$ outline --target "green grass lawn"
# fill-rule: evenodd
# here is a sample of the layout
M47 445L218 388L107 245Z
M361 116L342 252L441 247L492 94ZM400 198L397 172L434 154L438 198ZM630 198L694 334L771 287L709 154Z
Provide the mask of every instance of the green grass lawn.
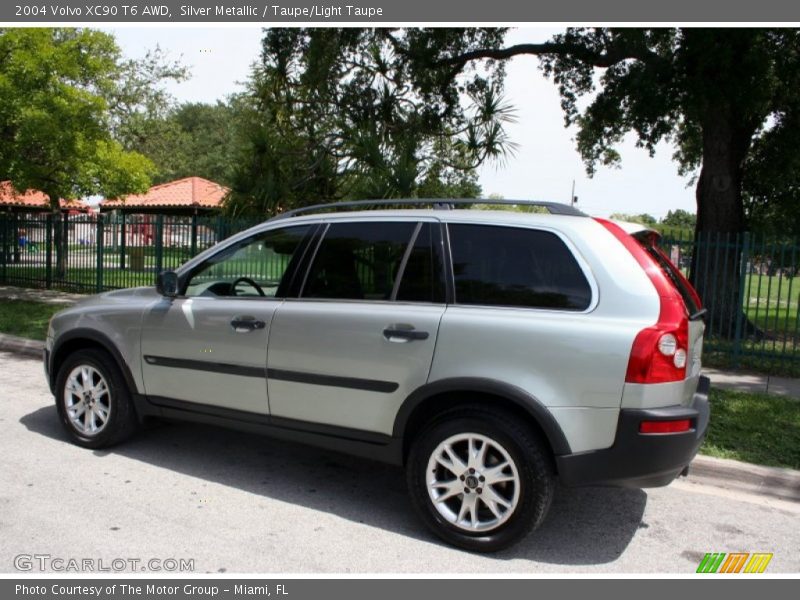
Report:
M797 338L771 339L756 340L746 339L741 341L738 360L735 359L734 342L723 340L706 336L703 352L702 361L703 366L724 369L752 371L778 376L800 378L800 345Z
M771 395L712 389L711 396L711 417L708 436L701 450L702 454L722 458L734 459L746 462L765 465L800 469L800 400Z
M744 309L749 319L760 328L778 337L796 336L800 328L800 311L798 305L800 301L800 277L791 278L771 276L748 275L745 284L745 296Z
M1 300L0 305L0 333L4 333L37 340L45 340L49 319L54 314L67 306L63 304L52 304L32 301L14 300Z
M155 272L112 269L105 269L103 275L103 285L108 288L122 288L155 285ZM90 294L95 293L96 279L96 268L77 268L73 267L67 270L67 275L64 281L53 278L52 288L58 290L74 291ZM34 284L35 287L44 287L45 267L24 265L26 266L7 266L7 284L12 285L29 285Z
M796 277L784 277L755 274L747 274L745 281L745 293L751 306L754 306L759 298L762 305L766 299L772 302L791 303L796 309L800 290L800 276Z

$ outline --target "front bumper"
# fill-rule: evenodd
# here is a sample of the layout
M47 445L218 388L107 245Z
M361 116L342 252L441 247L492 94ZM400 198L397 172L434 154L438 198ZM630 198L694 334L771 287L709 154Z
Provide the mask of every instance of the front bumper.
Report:
M666 485L683 472L695 456L706 435L710 414L708 398L710 379L701 376L691 406L675 406L653 409L621 409L614 446L606 449L556 457L558 473L562 483L569 486L602 485L629 487L656 487ZM671 434L640 434L638 425L644 420L670 420L691 419L692 428L685 433Z

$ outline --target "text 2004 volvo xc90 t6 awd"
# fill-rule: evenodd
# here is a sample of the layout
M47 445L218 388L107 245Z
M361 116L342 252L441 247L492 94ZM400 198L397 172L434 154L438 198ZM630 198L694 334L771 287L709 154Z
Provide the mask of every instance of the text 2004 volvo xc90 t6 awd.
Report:
M364 210L368 206L351 202L352 213L321 206L280 216L210 248L175 271L160 274L158 287L115 291L95 296L53 317L46 342L46 369L62 422L75 443L94 449L125 440L142 420L154 417L212 422L405 466L411 499L422 520L444 540L467 549L490 552L513 544L545 518L557 479L567 485L607 484L639 487L665 485L685 470L704 438L708 420L708 380L699 374L704 327L699 297L656 244L657 234L639 226L591 218L565 205L536 203L547 214L476 210L440 210L460 205L457 201L427 209Z

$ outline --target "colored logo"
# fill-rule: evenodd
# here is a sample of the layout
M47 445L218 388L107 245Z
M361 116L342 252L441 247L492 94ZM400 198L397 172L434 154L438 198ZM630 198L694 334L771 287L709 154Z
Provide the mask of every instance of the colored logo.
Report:
M706 553L699 565L696 572L701 573L764 573L773 556L773 553Z

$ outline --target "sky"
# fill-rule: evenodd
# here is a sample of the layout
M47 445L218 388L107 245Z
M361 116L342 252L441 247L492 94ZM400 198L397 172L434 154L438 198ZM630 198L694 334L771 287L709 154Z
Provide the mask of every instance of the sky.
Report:
M621 168L599 167L593 178L588 177L574 143L575 129L565 129L556 86L541 74L536 57L520 56L508 62L504 98L516 108L516 122L507 126L510 139L518 145L516 153L501 164L484 164L478 172L484 196L497 194L509 199L529 199L569 202L573 180L579 208L592 215L607 216L612 213L649 214L661 219L669 210L680 209L696 212L694 190L688 178L678 176L676 164L671 160L673 148L662 143L652 159L646 151L635 147L635 136L628 136L618 149L622 157ZM179 102L213 102L241 89L253 63L260 56L261 27L160 27L106 29L114 34L124 54L133 59L158 46L190 68L191 76L188 81L169 85L168 89ZM505 43L545 41L558 29L522 28L510 31Z

